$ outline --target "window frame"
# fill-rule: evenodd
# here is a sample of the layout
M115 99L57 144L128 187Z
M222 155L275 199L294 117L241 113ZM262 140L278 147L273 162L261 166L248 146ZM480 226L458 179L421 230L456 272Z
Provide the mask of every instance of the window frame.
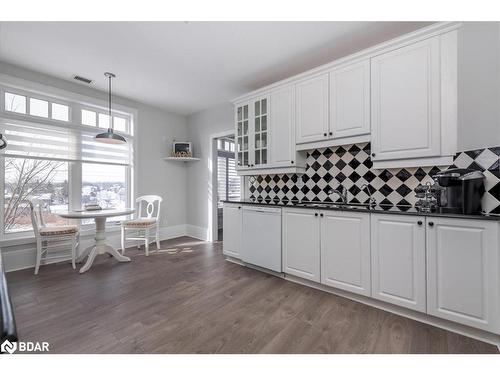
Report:
M99 113L107 114L107 101L45 85L0 73L0 117L9 120L22 120L37 123L83 130L100 129L97 121L95 126L81 125L81 108L96 112L98 118ZM138 181L134 170L137 160L137 149L138 139L136 135L137 117L137 109L113 103L112 115L126 119L127 133L117 132L125 137L127 141L132 143L132 164L126 166L125 181L127 188L127 207L134 207ZM4 195L5 187L5 173L1 172L0 177L0 223L0 245L22 242L32 242L34 235L32 230L8 233L4 229L4 211L5 199ZM82 161L68 161L69 201L69 210L81 208L82 186ZM5 92L26 96L26 114L23 114L5 110ZM49 102L49 109L48 118L30 115L30 110L29 106L30 98L45 100ZM52 119L52 103L68 106L68 121ZM93 232L92 225L81 225L82 232ZM0 170L5 171L5 157L0 154ZM118 230L119 226L110 221L108 228L112 230ZM50 158L38 158L48 160L57 160ZM89 162L95 164L101 163Z

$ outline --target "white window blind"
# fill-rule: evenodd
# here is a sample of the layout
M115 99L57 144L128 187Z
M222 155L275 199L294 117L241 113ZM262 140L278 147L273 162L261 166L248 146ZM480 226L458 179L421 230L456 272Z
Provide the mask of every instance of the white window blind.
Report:
M4 133L9 142L9 147L5 149L3 155L7 156L50 159L69 161L79 161L123 165L132 165L133 159L133 143L131 139L125 145L111 145L95 142L94 136L103 129L86 129L82 127L60 126L20 121L0 120L0 133Z

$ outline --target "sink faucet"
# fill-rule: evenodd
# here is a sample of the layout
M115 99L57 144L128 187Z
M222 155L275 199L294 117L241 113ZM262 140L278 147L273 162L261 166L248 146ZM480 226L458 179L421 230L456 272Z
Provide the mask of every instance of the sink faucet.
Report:
M372 193L369 185L365 183L361 187L362 192L364 190L368 192L369 198L369 204L370 206L374 206L376 205L376 201L375 199L372 195Z
M339 188L337 189L333 189L333 188L328 191L327 194L330 195L334 193L335 193L339 196L343 204L347 203L347 189L343 186L339 184Z

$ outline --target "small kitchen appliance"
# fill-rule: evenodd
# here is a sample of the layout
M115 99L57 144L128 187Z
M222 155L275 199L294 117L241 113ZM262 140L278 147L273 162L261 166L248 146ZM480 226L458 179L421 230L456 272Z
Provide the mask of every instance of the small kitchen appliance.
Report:
M439 172L434 177L435 184L437 185L437 204L440 210L447 213L476 214L481 213L482 208L481 203L481 198L485 191L484 184L484 174L480 171L469 169L464 169L456 168Z

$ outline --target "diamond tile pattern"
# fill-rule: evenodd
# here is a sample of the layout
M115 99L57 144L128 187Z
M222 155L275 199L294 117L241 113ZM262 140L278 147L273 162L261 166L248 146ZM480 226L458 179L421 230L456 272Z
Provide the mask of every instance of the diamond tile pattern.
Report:
M414 205L418 199L414 196L413 190L419 183L423 184L432 180L432 176L438 172L450 168L469 168L484 171L486 178L485 184L486 190L483 199L483 210L489 212L500 213L500 147L497 147L460 152L455 155L453 165L449 167L427 167L386 169L382 170L372 169L372 163L370 157L370 143L361 143L314 150L307 154L307 167L304 175L277 175L251 176L246 179L247 197L268 200L277 199L291 201L339 201L339 197L335 194L328 196L327 192L332 188L337 189L340 184L348 189L348 200L363 203L368 202L369 197L365 190L361 188L364 183L369 185L374 197L378 203L397 205Z

